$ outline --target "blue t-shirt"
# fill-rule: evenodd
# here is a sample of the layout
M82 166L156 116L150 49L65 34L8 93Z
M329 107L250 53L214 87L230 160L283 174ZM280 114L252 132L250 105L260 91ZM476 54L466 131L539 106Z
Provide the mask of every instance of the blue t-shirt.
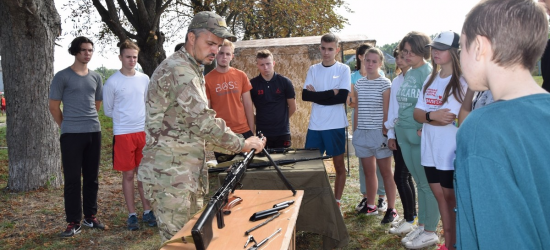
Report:
M102 80L100 75L92 70L88 70L88 74L84 76L78 75L69 67L56 73L52 81L50 90L49 99L62 101L63 120L61 126L61 133L80 133L99 132L101 129L95 104L96 101L102 101Z
M454 183L457 205L457 249L475 250L480 249L550 249L550 188L550 162L547 154L550 147L550 94L537 94L506 101L498 101L471 112L459 129L457 135L457 142Z
M295 92L292 82L287 78L274 72L273 78L269 81L267 81L260 75L250 80L252 88L250 92L252 100L256 109L256 130L261 132L266 136L277 136L290 134L289 123L289 112L287 99L295 99Z

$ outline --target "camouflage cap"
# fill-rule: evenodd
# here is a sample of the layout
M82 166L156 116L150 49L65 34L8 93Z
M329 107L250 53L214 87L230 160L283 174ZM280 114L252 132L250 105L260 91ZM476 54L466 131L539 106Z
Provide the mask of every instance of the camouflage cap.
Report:
M193 18L190 25L189 24L188 30L195 29L199 29L203 28L206 29L214 34L219 37L227 39L233 42L237 40L235 36L228 31L227 25L225 21L222 17L218 15L213 12L207 11L203 11L196 14Z

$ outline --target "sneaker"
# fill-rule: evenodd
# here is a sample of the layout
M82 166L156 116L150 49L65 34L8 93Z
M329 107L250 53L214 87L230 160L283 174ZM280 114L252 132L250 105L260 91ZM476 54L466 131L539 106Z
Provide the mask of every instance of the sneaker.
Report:
M367 198L363 198L360 202L356 207L355 210L358 212L365 206L367 202Z
M386 212L384 217L382 221L381 220L381 224L387 224L391 222L395 221L400 217L394 209L388 209Z
M396 227L390 229L389 232L390 234L394 234L399 235L407 234L412 231L416 228L412 223L407 222L403 219L404 220L401 220L399 225Z
M143 222L148 224L149 227L153 227L157 226L156 218L152 210L147 214L143 213Z
M366 214L368 216L372 215L376 215L378 214L378 210L376 206L373 208L371 208L367 205L365 205L359 212L359 214Z
M85 218L82 223L84 225L93 228L101 229L103 230L105 229L105 225L100 222L95 216L96 215L93 215L89 218Z
M424 231L424 227L422 226L417 227L417 228L410 232L401 240L402 244L405 244L410 241L414 239L421 233Z
M59 237L71 237L81 232L81 225L73 222L72 222L68 224L65 230L59 234Z
M139 230L138 220L136 215L132 214L134 215L129 216L127 220L127 226L128 230L133 231Z
M392 223L391 221L391 226L392 228L396 228L400 226L405 220L403 219L395 219Z
M387 203L385 199L383 198L379 198L378 200L378 204L377 206L379 211L384 212L388 211L387 210Z
M405 242L405 247L411 249L418 249L433 245L439 243L439 238L436 233L432 232L428 232L424 231L424 232L420 234L413 240L406 243Z

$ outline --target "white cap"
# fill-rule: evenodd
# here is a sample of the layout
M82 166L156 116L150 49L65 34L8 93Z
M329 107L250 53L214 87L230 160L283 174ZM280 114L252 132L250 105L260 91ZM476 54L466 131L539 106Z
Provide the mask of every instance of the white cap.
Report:
M426 47L430 46L438 50L448 50L451 48L459 48L459 40L460 38L458 34L452 31L444 31L440 33L434 38L434 39L432 43L426 45Z

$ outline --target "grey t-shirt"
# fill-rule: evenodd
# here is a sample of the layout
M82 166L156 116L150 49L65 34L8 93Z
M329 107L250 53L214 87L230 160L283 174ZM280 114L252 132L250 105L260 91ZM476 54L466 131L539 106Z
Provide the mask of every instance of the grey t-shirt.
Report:
M61 126L61 133L80 133L97 132L101 131L98 115L95 106L95 101L102 101L102 88L103 86L101 76L90 69L88 75L82 76L78 75L69 67L58 72L53 78L50 90L49 99L54 100L61 100L63 104L63 120Z

